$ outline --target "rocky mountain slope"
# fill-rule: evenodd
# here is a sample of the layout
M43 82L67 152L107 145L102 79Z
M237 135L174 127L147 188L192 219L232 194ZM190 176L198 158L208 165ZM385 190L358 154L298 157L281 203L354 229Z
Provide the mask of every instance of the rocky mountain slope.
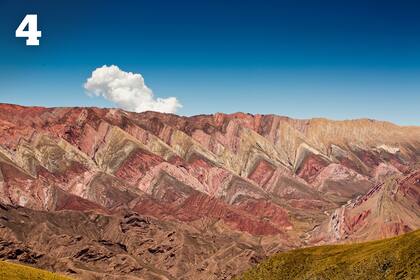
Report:
M71 274L76 279L101 279L105 276L111 279L230 279L264 258L277 252L317 244L370 240L394 236L420 228L420 127L401 127L389 123L370 120L332 121L323 119L297 120L273 115L221 114L186 117L152 112L134 113L113 109L85 108L44 108L0 104L0 245L0 258L30 262L39 267Z

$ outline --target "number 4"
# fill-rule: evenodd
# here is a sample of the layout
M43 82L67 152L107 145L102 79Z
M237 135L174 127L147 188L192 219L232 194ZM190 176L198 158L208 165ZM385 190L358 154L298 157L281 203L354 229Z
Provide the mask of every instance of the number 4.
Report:
M41 37L41 31L37 31L37 15L35 14L29 14L25 16L25 17L22 21L19 26L16 30L16 37L27 37L26 44L28 46L39 46L39 42L38 37ZM28 27L26 31L25 30L26 26Z

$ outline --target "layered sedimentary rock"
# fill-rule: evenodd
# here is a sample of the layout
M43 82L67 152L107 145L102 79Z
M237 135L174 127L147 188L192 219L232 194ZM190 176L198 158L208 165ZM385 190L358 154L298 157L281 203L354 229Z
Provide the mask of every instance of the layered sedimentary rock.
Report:
M0 242L8 242L0 256L25 261L7 249L14 248L30 252L30 262L40 267L68 273L76 278L93 279L102 277L134 279L229 279L265 257L279 251L315 244L377 239L419 229L420 201L419 179L420 161L420 127L402 127L389 123L370 120L332 121L323 119L297 120L273 115L221 114L186 117L152 112L134 113L114 109L25 107L3 104L0 108L0 199L2 215L0 221ZM59 245L63 250L50 250Z

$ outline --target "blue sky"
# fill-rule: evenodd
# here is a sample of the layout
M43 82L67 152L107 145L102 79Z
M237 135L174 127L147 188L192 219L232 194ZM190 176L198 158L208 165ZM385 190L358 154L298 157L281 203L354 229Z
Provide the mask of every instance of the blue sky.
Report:
M300 118L321 117L344 119L365 117L386 120L405 125L420 125L420 1L375 1L371 0L331 1L292 0L288 1L91 1L40 1L0 0L0 102L48 106L116 106L110 102L98 97L93 98L86 95L82 85L95 69L103 65L117 65L123 70L142 74L146 83L157 97L175 97L184 105L177 113L184 115L220 112L272 113ZM14 33L24 14L38 13L38 25L43 34L40 47L26 47L24 38L15 38Z

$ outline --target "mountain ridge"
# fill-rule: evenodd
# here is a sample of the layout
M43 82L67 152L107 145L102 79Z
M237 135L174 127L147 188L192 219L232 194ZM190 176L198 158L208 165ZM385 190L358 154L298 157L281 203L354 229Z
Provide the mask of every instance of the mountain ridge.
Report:
M81 242L77 236L87 234L99 235L100 224L90 223L88 232L59 223L63 233L69 237L74 248L73 255L57 256L50 252L42 252L46 259L57 259L56 263L38 261L40 267L45 268L46 263L56 271L77 270L76 276L91 280L106 266L119 264L140 268L130 272L123 270L107 271L114 277L138 277L166 279L229 279L272 253L311 245L363 241L399 235L419 228L420 188L420 127L402 127L388 123L365 120L354 121L298 120L274 115L228 114L202 115L187 117L153 112L133 113L117 109L28 107L0 104L0 202L7 207L19 207L18 212L4 211L5 222L0 221L0 237L34 249L40 246L21 236L11 221L22 215L42 216L45 224L38 232L41 236L50 235L53 240L42 237L39 244L58 242L59 230L48 226L55 214L67 211L77 220L87 212L96 214L98 219L121 225L107 231L101 238L115 244L123 244L128 249L124 253L94 240ZM139 262L134 248L139 241L129 235L140 230L142 236L152 243L165 241L163 228L173 228L181 237L165 249L150 245L142 254L148 262ZM126 215L136 215L135 227L125 225ZM136 220L154 219L157 226L146 226ZM100 256L81 260L77 253L86 249L83 254ZM389 210L385 212L375 205L382 205ZM198 237L201 245L193 246ZM157 269L166 263L165 271ZM221 256L225 256L224 261L216 261Z
M281 115L273 113L269 113L263 114L246 112L242 111L238 111L229 113L223 112L218 112L202 114L190 115L179 115L175 113L162 113L154 111L134 112L126 110L116 107L108 107L86 106L52 106L22 105L11 103L4 103L0 102L1 107L8 106L17 108L50 109L88 109L111 110L115 110L124 112L128 113L143 114L154 114L154 113L166 115L175 116L183 118L204 117L208 117L218 115L232 116L237 115L263 116L281 117L293 120L302 121L308 121L312 120L317 121L344 122L353 122L357 121L368 122L375 122L394 125L395 126L403 127L412 128L420 127L420 125L408 125L398 124L394 122L385 120L375 119L365 117L345 119L333 119L322 117L298 118L292 117L285 115Z

